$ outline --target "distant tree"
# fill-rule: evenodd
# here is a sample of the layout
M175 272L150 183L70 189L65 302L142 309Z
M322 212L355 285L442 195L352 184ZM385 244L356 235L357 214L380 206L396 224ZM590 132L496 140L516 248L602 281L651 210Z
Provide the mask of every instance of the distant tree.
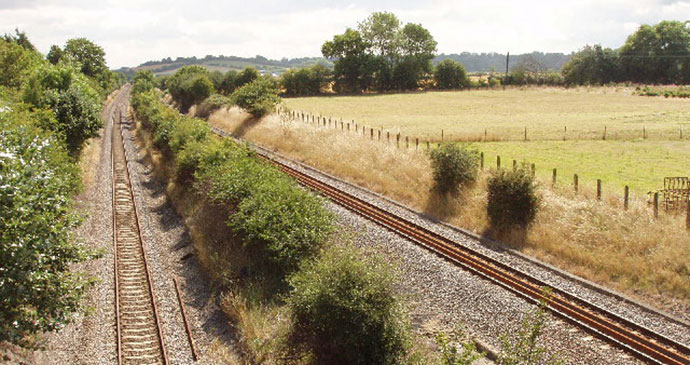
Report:
M293 96L316 95L320 93L327 83L331 71L323 65L318 64L308 68L294 69L290 69L282 74L279 80L281 88L285 89L285 94Z
M247 67L239 73L236 79L235 84L235 88L237 88L247 84L257 79L261 76L260 72L254 67Z
M46 57L46 58L51 64L55 65L59 63L63 56L63 51L60 47L56 45L52 45Z
M619 61L618 54L613 50L609 48L603 48L599 45L590 46L588 45L573 55L570 61L564 65L562 72L567 84L606 84L617 80L619 73Z
M436 66L434 73L434 79L437 85L441 89L456 89L468 86L469 82L467 78L465 70L462 64L449 59L445 59Z
M221 72L216 70L211 72L210 71L209 78L213 85L216 90L220 89L224 78L224 74Z
M325 42L322 46L322 53L324 57L332 59L337 59L334 67L334 73L337 89L343 91L360 92L369 88L373 77L374 63L374 57L366 52L370 45L358 31L348 28L344 34L334 36L332 41Z
M193 105L202 101L211 95L214 91L214 87L209 77L209 73L207 69L201 66L194 65L185 66L180 69L166 81L166 85L173 98L179 105L182 111L185 112Z
M273 111L281 99L277 96L278 91L273 83L264 78L259 78L251 82L238 88L232 95L232 101L238 106L244 109L255 117L259 118Z
M15 35L10 34L6 34L3 36L4 40L8 42L15 43L30 51L36 51L35 47L30 41L24 32L19 31L18 28L15 28Z
M662 21L654 26L648 25L642 25L634 34L630 35L619 51L622 75L625 80L649 83L690 83L690 30L685 23L678 21Z
M132 90L134 94L142 93L151 90L156 86L155 77L153 73L147 69L143 71L137 71L137 72L133 79L133 85Z
M359 23L358 29L361 34L363 39L369 44L373 54L379 56L392 59L398 55L400 47L400 21L393 13L385 12L374 12L365 20Z
M228 70L225 74L221 83L221 87L219 89L220 92L225 95L230 95L234 91L237 86L237 81L239 74L236 70Z

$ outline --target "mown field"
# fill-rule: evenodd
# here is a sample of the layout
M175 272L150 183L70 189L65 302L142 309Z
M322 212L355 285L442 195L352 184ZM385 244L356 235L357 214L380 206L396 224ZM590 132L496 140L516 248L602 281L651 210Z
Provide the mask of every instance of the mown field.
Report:
M487 166L495 166L496 155L500 155L504 166L512 164L512 159L537 164L537 175L550 181L553 167L558 170L559 184L572 184L573 174L578 174L582 188L594 187L596 179L602 179L606 193L622 194L623 186L627 184L636 195L663 188L663 178L667 176L689 176L690 170L686 162L690 156L690 100L659 97L646 97L633 95L634 89L608 87L588 88L582 87L573 89L545 88L515 88L503 90L485 90L358 96L295 98L283 100L288 108L350 121L355 120L357 124L397 133L414 139L439 141L443 128L445 140L471 141L476 149L485 152ZM524 141L524 129L527 128L527 141Z
M591 139L602 139L605 125L608 139L642 139L644 127L648 139L679 139L680 128L687 129L684 138L688 139L690 132L690 100L658 97L644 97L633 95L633 88L601 87L592 88L582 87L569 89L528 87L490 90L482 90L353 96L290 98L284 101L289 108L347 120L354 120L359 124L424 139L440 140L442 128L447 140L484 140L485 131L488 140L523 140L526 127L529 140Z

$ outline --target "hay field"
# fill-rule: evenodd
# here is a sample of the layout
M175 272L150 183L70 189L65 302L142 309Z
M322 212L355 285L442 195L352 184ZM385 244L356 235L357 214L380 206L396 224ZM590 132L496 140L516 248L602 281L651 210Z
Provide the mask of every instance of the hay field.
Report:
M361 125L423 139L440 140L443 128L446 140L484 140L485 132L488 140L523 140L525 127L529 140L602 139L606 125L608 139L642 139L644 127L648 139L679 140L680 128L687 129L684 138L690 137L690 100L677 98L647 97L633 95L634 88L610 87L548 88L526 87L501 89L376 95L291 98L283 100L288 108L355 122Z

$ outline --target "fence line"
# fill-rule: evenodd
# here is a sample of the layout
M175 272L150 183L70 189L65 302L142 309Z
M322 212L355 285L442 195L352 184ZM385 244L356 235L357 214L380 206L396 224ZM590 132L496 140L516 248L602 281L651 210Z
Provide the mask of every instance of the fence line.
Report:
M293 120L306 122L314 124L318 127L326 127L338 130L338 121L332 122L334 118L311 114L307 112L299 111L292 111L285 108L279 108L278 113L279 115L288 117ZM369 130L369 140L374 141L374 128L359 125L353 120L350 122L344 122L341 117L340 122L340 130L349 133L351 128L351 123L353 125L355 134L359 135L361 129L362 137L366 137L367 127ZM658 218L659 205L658 192L655 192L651 203L654 217ZM623 195L623 209L627 210L629 207L630 195L629 186L625 184ZM603 194L603 183L601 179L596 179L596 199L601 202ZM578 174L573 174L573 189L576 195L579 193L580 187ZM552 186L556 188L558 180L558 172L555 167L552 171ZM402 135L398 131L395 135L396 148L400 148ZM485 156L484 152L480 152L480 169L484 170L485 164ZM686 225L690 230L690 202L688 202ZM604 126L602 140L606 140L610 135L607 126ZM415 147L414 151L419 151L420 137L414 137ZM404 136L405 140L405 149L410 150L410 136ZM501 158L499 154L496 157L496 168L501 170ZM426 151L430 151L432 141L428 140L421 142L426 144ZM532 176L536 176L536 166L532 162L530 169ZM523 140L528 142L528 129L524 127L523 136ZM378 141L382 141L383 128L377 130ZM518 161L513 159L512 169L517 171L518 165ZM390 144L390 131L386 131L386 138L385 143ZM649 138L645 127L643 125L642 138ZM445 131L441 128L441 141L444 141L446 137ZM567 126L563 129L564 135L563 140L567 140L565 136L568 132ZM679 130L679 137L683 139L683 131L681 127ZM488 134L485 128L485 139Z

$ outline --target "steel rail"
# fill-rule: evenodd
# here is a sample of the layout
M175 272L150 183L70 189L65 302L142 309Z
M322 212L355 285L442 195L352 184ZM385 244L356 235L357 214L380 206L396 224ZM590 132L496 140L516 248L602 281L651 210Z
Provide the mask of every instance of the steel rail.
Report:
M121 122L124 118L122 102L126 99L129 89L123 89L114 103L114 108L120 108L117 122L111 109L111 160L113 212L113 235L115 274L115 280L117 347L118 364L168 363L167 353L157 308L154 288L143 243L138 210L129 174L129 164L124 144L124 137ZM124 327L133 323L123 324L122 318L125 314L138 321L137 325L141 325L148 320L152 320L155 329L145 328L130 329L134 334L123 336ZM141 295L135 294L140 290L145 290L149 300L144 299L144 303L149 302L150 308L145 304L127 304L135 309L123 310L123 297L135 302L141 299ZM136 241L134 248L125 246L124 239L118 236L119 228L129 232L136 231L136 235L128 237ZM123 278L119 271L130 272L126 285L120 282ZM121 161L116 161L116 147L121 153ZM123 354L125 345L128 345L131 353ZM131 268L140 265L143 269L137 277L137 268ZM121 287L129 288L130 293L123 294ZM129 208L132 215L129 221L126 217ZM118 206L118 195L125 198ZM124 260L120 258L121 253L130 256ZM147 338L158 337L153 343ZM147 318L150 309L153 318ZM121 223L118 218L119 215L124 216ZM125 185L118 189L118 183ZM144 286L146 289L137 288L137 283L139 287Z

